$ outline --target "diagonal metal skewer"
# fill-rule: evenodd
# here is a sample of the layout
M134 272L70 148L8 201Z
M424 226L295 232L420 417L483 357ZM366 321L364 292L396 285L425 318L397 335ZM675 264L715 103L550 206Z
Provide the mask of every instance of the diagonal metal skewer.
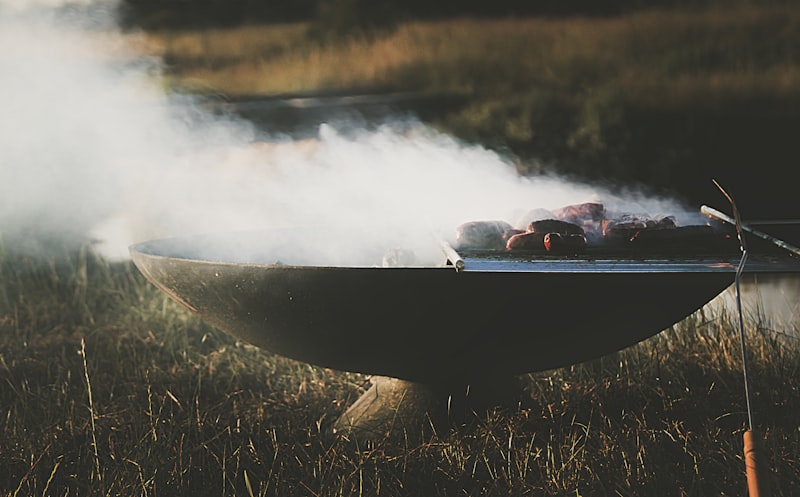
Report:
M447 258L448 262L452 264L457 272L461 272L465 268L465 264L460 254L446 241L440 241L440 247L444 253Z
M759 237L787 251L792 255L796 256L800 256L800 248L792 245L780 239L752 228L738 220L738 226L737 230L740 229ZM737 226L737 219L732 219L728 216L708 206L703 205L700 209L701 213L708 216L728 223Z

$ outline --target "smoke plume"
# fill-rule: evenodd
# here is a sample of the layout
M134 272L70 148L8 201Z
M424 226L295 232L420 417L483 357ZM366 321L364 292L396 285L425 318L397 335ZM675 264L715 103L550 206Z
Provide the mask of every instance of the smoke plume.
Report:
M129 244L151 238L214 231L293 226L358 226L365 239L401 233L411 245L413 236L435 232L449 235L458 224L469 220L502 219L513 222L515 216L536 207L553 208L599 196L608 207L626 211L676 214L676 207L665 200L647 200L639 196L617 197L602 189L549 177L519 177L511 161L479 146L464 144L421 123L407 120L368 130L345 132L331 125L322 125L314 139L295 140L285 136L266 136L244 120L210 113L194 99L165 92L162 82L160 61L137 50L136 35L114 29L113 4L70 4L72 10L57 1L1 0L0 11L0 92L5 98L0 120L0 232L6 236L34 236L39 233L92 238L107 257L126 257Z

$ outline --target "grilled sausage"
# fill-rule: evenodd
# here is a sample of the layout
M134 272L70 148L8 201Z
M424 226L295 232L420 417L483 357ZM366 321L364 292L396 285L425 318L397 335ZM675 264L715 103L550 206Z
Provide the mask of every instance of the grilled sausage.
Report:
M506 244L506 250L528 250L532 251L545 252L546 250L544 243L544 239L547 233L529 232L531 231L517 234L509 238Z
M565 235L585 235L583 228L573 223L555 219L545 219L530 223L527 231L543 233L557 233Z
M515 222L515 227L522 230L527 230L530 224L535 221L539 221L545 219L555 219L556 217L552 211L542 208L537 208L529 211Z
M513 236L519 234L525 233L527 231L519 229L513 228L508 230L507 230L503 233L502 237L504 242L506 242Z
M574 254L582 252L587 248L587 241L585 236L581 234L572 234L564 235L557 233L547 233L543 240L544 247L549 252L556 254Z
M588 202L584 203L564 206L554 211L556 218L565 221L570 222L574 224L583 225L589 222L599 223L605 218L605 209L603 204L598 202Z

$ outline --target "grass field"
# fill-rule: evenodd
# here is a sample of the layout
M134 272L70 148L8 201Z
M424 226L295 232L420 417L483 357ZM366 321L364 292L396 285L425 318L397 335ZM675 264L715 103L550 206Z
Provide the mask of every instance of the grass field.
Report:
M309 366L253 348L215 330L183 310L146 282L129 262L108 262L94 253L90 246L5 241L0 263L0 495L463 495L741 495L746 491L741 439L746 423L739 345L733 316L721 308L709 308L657 336L617 354L570 368L525 376L526 400L517 406L478 412L468 421L437 432L422 419L411 437L363 443L331 436L332 422L369 386L367 377ZM800 493L800 424L800 351L797 340L784 337L793 324L771 324L754 314L746 318L757 424L765 439L764 466L775 496Z
M797 24L800 19L800 8L793 4L766 7L738 4L732 7L694 11L690 10L645 12L605 19L527 19L477 20L469 19L406 23L389 33L375 37L346 38L336 42L320 43L307 36L308 25L259 25L230 28L147 33L150 49L166 58L169 73L181 84L231 94L268 94L378 87L427 92L465 92L479 100L502 99L549 90L578 101L612 85L634 102L658 106L693 103L710 98L706 104L715 105L735 94L751 95L755 92L796 96L800 64Z
M747 424L736 317L728 310L713 305L639 345L585 364L524 376L524 402L477 412L465 422L437 428L422 420L404 437L361 442L331 435L332 424L370 385L368 376L307 365L244 344L200 321L148 283L130 262L105 260L89 243L39 237L13 238L0 231L0 496L65 496L448 495L693 496L746 494L742 434ZM761 186L738 167L755 165L777 185L767 195L794 199L796 185L781 178L796 161L794 124L799 124L800 8L794 4L760 7L740 3L725 9L640 13L608 19L551 19L461 20L407 23L380 37L320 44L307 39L305 24L144 33L146 50L166 58L165 86L215 94L268 93L378 88L467 95L468 103L454 113L440 116L437 125L470 140L558 161L565 172L626 175L658 185L697 181L717 194L701 171L737 174L755 191ZM745 316L757 426L764 443L762 466L774 496L800 495L800 349L796 322L776 322L754 311ZM750 205L742 194L738 203L750 215Z
M686 196L692 202L702 201L714 176L738 193L745 212L763 206L765 213L787 207L771 200L793 194L778 178L799 162L792 132L800 123L800 4L738 3L700 9L639 12L611 18L518 19L484 20L465 19L403 23L391 32L372 38L348 38L323 44L308 38L305 24L145 33L148 49L166 58L166 84L212 94L278 94L354 89L402 90L430 94L455 94L466 98L466 105L433 118L435 125L462 138L521 156L520 172L531 173L543 165L560 173L590 178L640 183ZM740 198L756 185L759 190L774 189L771 198Z

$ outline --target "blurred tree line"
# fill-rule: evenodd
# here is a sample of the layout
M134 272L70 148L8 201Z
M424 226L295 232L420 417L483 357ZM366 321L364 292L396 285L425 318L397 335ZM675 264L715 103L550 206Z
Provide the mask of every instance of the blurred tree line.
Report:
M128 26L137 26L147 29L176 29L192 27L231 26L248 23L275 23L299 21L312 21L314 33L328 35L338 35L387 29L404 20L463 17L554 16L610 16L647 8L655 8L703 6L712 3L739 1L755 2L776 0L519 0L441 0L433 2L426 0L123 0L123 23Z

